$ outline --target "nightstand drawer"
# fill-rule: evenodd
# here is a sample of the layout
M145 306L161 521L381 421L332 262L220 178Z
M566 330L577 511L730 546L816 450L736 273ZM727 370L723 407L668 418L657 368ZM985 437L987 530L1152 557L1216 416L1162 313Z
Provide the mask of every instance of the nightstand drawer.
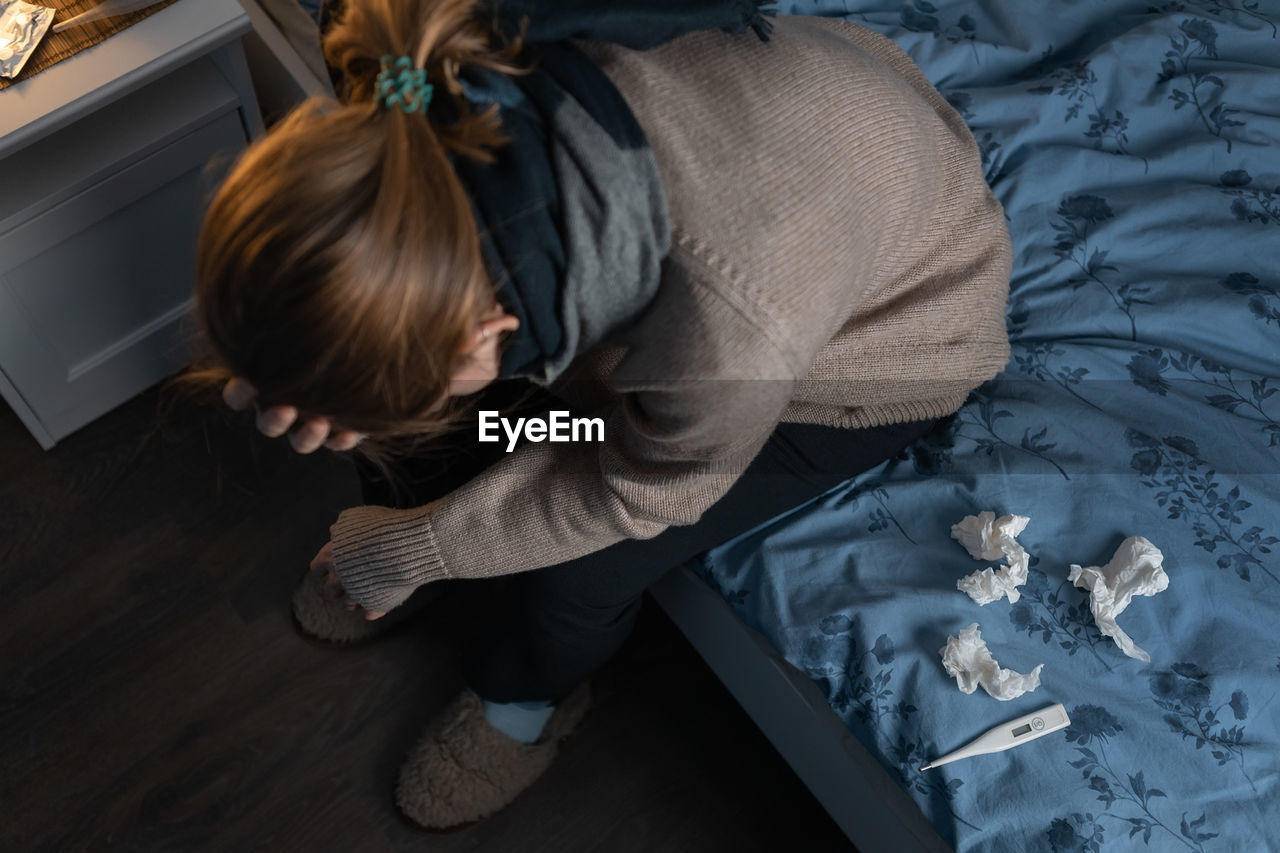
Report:
M0 236L0 369L47 433L56 441L187 363L187 319L194 283L194 256L203 202L213 183L208 163L228 159L245 146L245 133L238 112L232 109Z

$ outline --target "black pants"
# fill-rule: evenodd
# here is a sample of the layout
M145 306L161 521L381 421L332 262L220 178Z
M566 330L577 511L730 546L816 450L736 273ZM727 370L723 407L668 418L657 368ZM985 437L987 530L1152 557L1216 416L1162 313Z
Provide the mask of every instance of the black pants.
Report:
M465 678L480 696L497 702L559 700L617 652L633 626L644 590L668 571L692 557L806 501L893 456L934 426L935 420L859 430L792 424L779 425L758 456L731 489L693 525L670 528L652 539L625 541L569 562L512 576L503 587L488 624L465 654ZM364 469L361 473L365 503L414 507L445 495L503 457L506 443L480 444L473 428L462 429L424 459L404 460L404 492L394 501L385 481ZM557 401L524 382L496 383L485 391L481 408L497 409L509 418L518 401L520 411L545 411Z

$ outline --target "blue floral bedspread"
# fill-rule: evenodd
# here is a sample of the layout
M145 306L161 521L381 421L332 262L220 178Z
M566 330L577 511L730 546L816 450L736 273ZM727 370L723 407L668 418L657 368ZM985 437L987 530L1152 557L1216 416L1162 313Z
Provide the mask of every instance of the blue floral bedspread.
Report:
M882 32L906 49L972 127L989 181L1006 210L1016 252L1008 320L1014 355L1005 373L976 392L956 417L900 457L706 555L702 570L741 616L822 687L832 707L916 802L944 839L961 851L1089 850L1256 851L1280 848L1280 320L1280 5L1262 0L1059 0L1055 2L882 2L783 2L783 12L839 16ZM1149 664L1123 656L1094 626L1085 594L1067 582L1068 564L1103 565L1130 535L1143 535L1163 551L1170 587L1156 597L1136 599L1118 622L1151 657ZM1031 518L1020 540L1033 556L1021 602L978 606L954 588L957 578L983 567L948 536L951 524L984 509ZM1024 673L1043 662L1042 687L1010 703L958 692L937 654L947 638L975 620L1000 664ZM998 723L1055 702L1065 703L1074 724L1064 733L925 773L916 768Z

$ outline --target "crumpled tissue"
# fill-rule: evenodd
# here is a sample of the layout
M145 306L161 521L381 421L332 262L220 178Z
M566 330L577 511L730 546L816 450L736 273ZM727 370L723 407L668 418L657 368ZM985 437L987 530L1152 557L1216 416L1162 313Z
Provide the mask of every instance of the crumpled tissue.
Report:
M997 569L990 567L966 576L957 581L957 588L967 594L979 605L991 603L1007 596L1010 603L1016 603L1020 597L1018 587L1026 583L1028 577L1029 555L1016 539L1029 522L1029 516L1005 515L997 519L994 512L984 511L975 516L967 516L951 528L951 535L976 559L989 560L1004 558L1008 564Z
M1091 610L1100 633L1111 638L1127 656L1149 663L1151 657L1133 641L1118 625L1116 619L1127 607L1134 595L1152 596L1168 588L1169 579L1162 567L1163 553L1144 537L1134 536L1123 541L1112 558L1104 567L1082 567L1074 564L1070 565L1069 580L1077 587L1089 591Z
M948 636L946 647L939 650L946 673L955 678L962 693L972 694L979 685L996 700L1008 701L1016 698L1039 687L1042 664L1037 665L1031 672L1024 675L999 666L981 637L978 623L974 623L959 632L959 637Z

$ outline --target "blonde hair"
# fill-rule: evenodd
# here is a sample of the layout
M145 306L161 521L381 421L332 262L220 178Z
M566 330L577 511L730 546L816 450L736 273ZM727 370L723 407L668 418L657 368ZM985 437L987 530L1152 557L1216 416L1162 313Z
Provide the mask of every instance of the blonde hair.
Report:
M262 405L288 404L377 438L438 433L449 421L448 386L482 314L494 305L494 291L481 258L479 235L466 193L450 165L451 155L491 163L494 150L504 144L496 106L477 113L464 98L458 77L463 66L478 66L510 74L527 73L515 63L521 39L503 43L491 21L479 17L476 0L352 0L324 40L326 60L345 75L345 101L314 97L295 109L241 155L211 202L198 243L196 317L210 353L181 380L188 385L219 386L236 375L258 388ZM436 89L430 119L374 104L373 92L382 56L409 56Z

